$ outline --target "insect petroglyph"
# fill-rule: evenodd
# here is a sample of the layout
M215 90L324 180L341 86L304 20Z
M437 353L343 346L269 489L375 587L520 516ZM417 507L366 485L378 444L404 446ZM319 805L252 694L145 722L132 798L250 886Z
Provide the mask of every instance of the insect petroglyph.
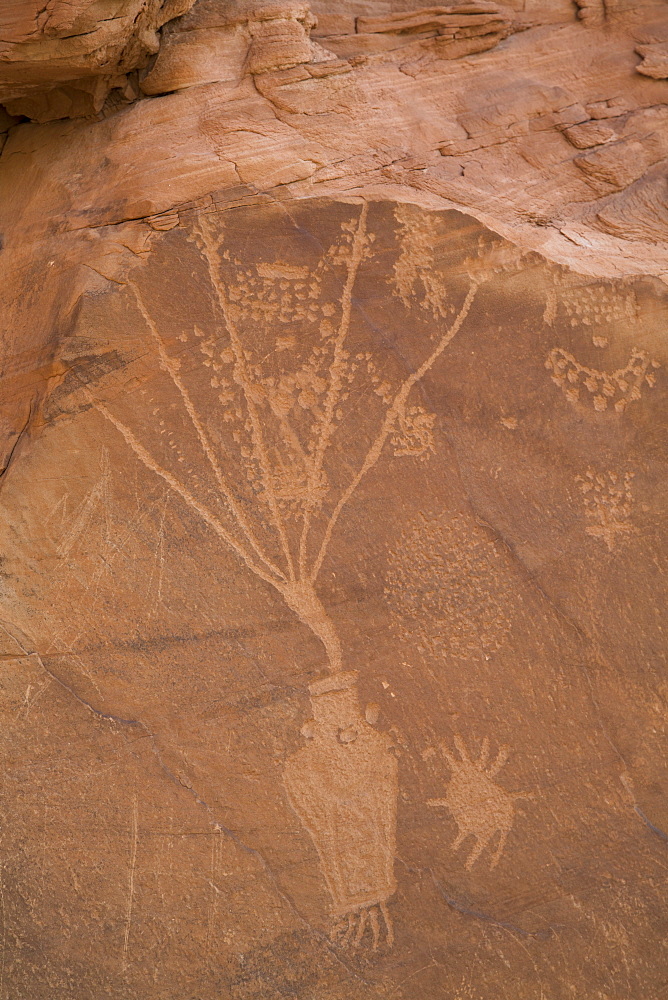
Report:
M490 860L490 868L495 868L505 847L506 841L513 824L516 798L524 797L511 795L493 780L507 761L509 752L502 746L493 762L489 762L489 741L484 738L478 758L471 756L461 736L456 735L454 741L458 756L442 743L439 749L453 772L445 797L427 800L428 807L445 808L450 812L458 827L458 833L452 845L453 852L458 850L468 838L473 837L473 843L465 863L465 869L470 870L486 848L491 847L496 840L496 847Z
M445 308L445 282L435 271L425 242L414 274L404 258L396 278L396 293L406 306L411 282L419 280L426 295L417 304L436 318L438 326L413 366L392 366L391 360L363 349L353 320L354 292L364 262L373 258L375 237L369 226L369 203L350 208L332 241L311 264L242 259L229 249L221 215L198 215L190 237L211 298L202 308L214 321L169 321L170 335L164 334L140 279L129 281L129 307L153 344L159 371L159 391L149 384L137 392L151 408L151 419L140 421L134 408L115 395L88 398L147 470L160 478L254 576L271 588L324 646L329 674L310 687L314 721L309 744L288 760L284 777L289 800L314 844L331 897L335 931L344 943L392 943L393 933L387 903L394 890L393 868L397 786L396 765L386 738L358 713L355 672L346 671L340 633L318 591L318 582L339 521L355 493L381 459L427 459L434 450L434 417L410 397L413 389L434 366L463 325L474 301L479 282L460 276ZM402 223L399 237L409 238Z

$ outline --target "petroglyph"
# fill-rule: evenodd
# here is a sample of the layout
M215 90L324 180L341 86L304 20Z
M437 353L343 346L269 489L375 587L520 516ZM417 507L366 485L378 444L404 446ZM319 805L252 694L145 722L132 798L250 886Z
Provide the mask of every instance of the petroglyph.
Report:
M613 471L600 474L589 468L584 475L575 477L584 499L585 515L590 522L584 530L587 534L602 541L611 553L620 540L635 531L630 519L633 501L631 485L635 473L627 472L620 474Z
M633 290L623 290L604 286L599 283L594 285L560 286L559 300L572 327L587 326L599 327L603 324L622 323L626 325L637 323L639 310L636 294Z
M222 837L222 829L217 825L211 839L211 868L209 881L211 893L208 913L206 937L206 952L208 956L213 950L216 933L216 927L220 890L216 884L222 865L223 848Z
M141 424L131 409L87 396L105 419L118 431L141 464L165 482L257 578L270 585L324 647L331 676L311 687L314 721L309 745L288 761L284 778L290 801L316 847L335 917L334 938L347 945L393 943L393 930L387 903L395 888L393 869L398 771L388 737L377 732L359 712L354 674L343 672L343 652L338 631L316 589L340 515L385 451L396 457L427 459L434 451L434 415L410 400L411 391L436 363L468 317L478 286L476 279L447 291L423 236L416 270L411 273L407 256L396 275L398 295L407 302L413 282L420 281L425 296L417 305L443 320L418 365L385 378L386 361L351 345L353 293L362 264L373 256L374 234L368 230L369 204L364 202L340 227L339 234L314 265L240 260L227 249L220 216L200 214L191 235L203 262L217 319L204 333L195 323L169 339L161 332L138 283L130 283L130 304L153 341L170 405L152 403L152 419ZM348 433L344 481L335 445L343 428ZM403 239L417 240L402 227Z
M547 325L551 326L553 325L557 315L558 303L556 292L553 288L549 288L546 293L545 306L543 316L543 322Z
M552 326L560 312L567 323L573 328L620 324L627 326L637 323L639 312L639 307L635 291L626 289L619 289L599 283L592 285L572 284L560 275L555 275L553 279L554 283L546 292L546 302L543 320L546 324Z
M603 412L611 405L617 413L622 413L630 403L640 399L645 386L654 387L657 378L652 370L659 367L659 363L651 359L646 351L634 349L626 366L609 373L581 365L572 354L556 346L550 353L544 366L552 372L552 381L561 388L570 403L591 403L596 411Z
M398 616L398 631L402 634L416 632L423 650L465 658L477 655L488 657L502 645L511 627L511 615L501 558L497 546L461 515L452 516L447 512L435 518L421 517L406 528L389 556L385 595L391 608Z
M490 870L496 866L504 850L507 838L513 824L516 799L526 796L513 796L493 780L508 760L508 752L505 747L501 747L494 761L489 763L489 742L487 738L483 740L479 756L475 760L470 754L461 736L456 734L454 741L458 757L444 744L440 744L440 750L453 773L445 797L428 800L427 806L448 809L457 825L458 833L452 845L453 851L457 851L469 837L473 837L473 843L464 867L469 871L487 848L491 848L496 839L496 847L490 860Z
M100 475L78 503L73 504L68 494L63 495L50 511L45 521L54 553L62 567L57 568L67 575L68 587L76 580L80 585L88 609L98 611L103 597L104 581L112 582L127 545L140 527L158 514L157 534L152 567L142 592L146 603L145 620L153 618L162 602L162 590L166 559L166 522L169 494L150 500L145 495L136 497L136 514L133 518L120 517L121 502L114 488L108 448L102 447L99 461ZM79 636L79 625L61 619L51 621L48 653L56 653L77 664L96 687L95 682L74 647Z
M433 450L433 416L407 400L413 387L429 371L460 328L470 309L478 286L471 284L452 323L442 332L421 365L397 384L382 381L370 354L353 353L346 348L351 322L352 294L360 266L372 253L373 235L367 231L368 203L363 204L356 218L341 225L341 235L313 270L295 264L243 263L222 249L224 236L217 219L201 216L192 236L203 257L224 331L206 336L197 327L180 335L179 341L197 347L220 405L220 423L214 428L201 415L179 357L170 352L136 285L131 286L138 310L155 343L161 367L171 381L215 481L215 500L212 504L195 489L184 448L160 421L161 434L166 433L166 461L145 445L140 434L102 402L94 403L103 416L120 432L142 465L163 479L184 502L205 521L254 574L274 588L305 625L323 642L332 671L340 670L343 658L336 629L316 592L316 583L339 517L364 478L378 462L388 440L397 456L424 456ZM357 469L337 498L326 464L336 434L344 420L352 387L369 388L379 408L378 426ZM242 335L260 324L283 326L269 368ZM330 279L340 273L343 281L338 300L322 299L322 278ZM304 352L304 325L318 325L318 343ZM250 493L243 503L234 474L241 467ZM287 358L282 372L276 373L276 356Z
M419 215L409 206L397 205L394 210L395 217L400 226L401 252L394 267L396 293L407 308L413 308L419 288L422 296L421 303L423 307L429 309L436 318L447 316L452 310L447 286L442 275L434 265L439 233L436 218L424 213Z
M301 729L309 744L295 753L285 765L284 780L289 800L315 845L332 902L331 910L334 921L331 938L344 946L358 947L368 937L375 951L383 937L389 947L393 942L393 927L387 904L396 889L394 874L396 803L398 789L397 762L391 751L392 738L375 730L371 721L377 718L377 706L369 706L364 717L359 708L354 671L327 677L309 686L313 716Z

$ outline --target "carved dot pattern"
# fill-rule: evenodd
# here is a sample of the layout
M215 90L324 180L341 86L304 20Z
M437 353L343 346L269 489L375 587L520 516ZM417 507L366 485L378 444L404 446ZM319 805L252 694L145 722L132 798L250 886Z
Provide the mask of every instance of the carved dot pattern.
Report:
M634 348L627 366L612 372L601 371L581 365L573 355L556 346L550 353L545 363L545 367L552 372L552 381L561 388L569 402L574 403L590 400L595 410L601 412L607 409L609 404L619 413L623 412L630 402L640 400L645 384L651 388L656 384L656 376L648 369L659 367L659 363L650 359L647 352Z
M422 515L404 531L389 557L385 594L390 607L398 617L398 630L403 638L409 632L418 633L420 649L438 653L445 652L458 658L487 657L502 645L512 625L506 596L505 575L497 547L463 517L445 513L430 521Z

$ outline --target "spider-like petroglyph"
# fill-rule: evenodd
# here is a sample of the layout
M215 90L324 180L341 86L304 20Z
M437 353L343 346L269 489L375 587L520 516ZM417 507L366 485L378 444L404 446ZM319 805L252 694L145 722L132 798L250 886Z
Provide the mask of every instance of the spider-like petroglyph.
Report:
M484 738L478 759L473 759L460 735L455 735L454 742L459 755L455 756L444 743L440 745L441 752L453 772L445 797L427 800L430 807L445 807L451 812L459 830L451 848L456 851L470 835L475 841L465 863L466 870L470 870L486 848L498 837L498 842L490 863L490 868L494 868L500 859L513 823L516 799L525 796L512 796L493 780L507 761L509 753L505 747L501 747L494 761L489 764L489 740Z

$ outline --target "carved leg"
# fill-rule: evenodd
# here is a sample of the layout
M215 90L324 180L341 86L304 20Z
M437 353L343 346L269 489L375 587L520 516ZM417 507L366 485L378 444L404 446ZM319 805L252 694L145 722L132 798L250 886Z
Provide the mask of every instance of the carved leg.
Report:
M465 864L466 870L471 870L476 861L480 856L487 845L489 841L490 837L488 836L482 839L477 839L473 849L470 854Z
M341 943L343 947L347 947L349 943L353 933L355 924L354 923L354 914L349 913L347 917L347 928Z
M374 906L369 910L369 914L373 941L371 950L376 951L378 947L379 941L380 926L378 916L378 912L376 906Z
M359 921L357 931L353 943L353 947L356 948L360 946L367 924L368 914L366 909L361 909L359 913Z
M455 840L452 845L452 850L455 851L459 848L468 834L468 831L462 830L464 829L459 829L458 833Z
M509 829L506 829L501 832L499 843L493 857L490 868L494 868L498 862L504 849L509 831Z
M394 942L394 934L392 920L387 906L385 902L381 901L379 905L386 927L386 939L388 947L392 947Z

